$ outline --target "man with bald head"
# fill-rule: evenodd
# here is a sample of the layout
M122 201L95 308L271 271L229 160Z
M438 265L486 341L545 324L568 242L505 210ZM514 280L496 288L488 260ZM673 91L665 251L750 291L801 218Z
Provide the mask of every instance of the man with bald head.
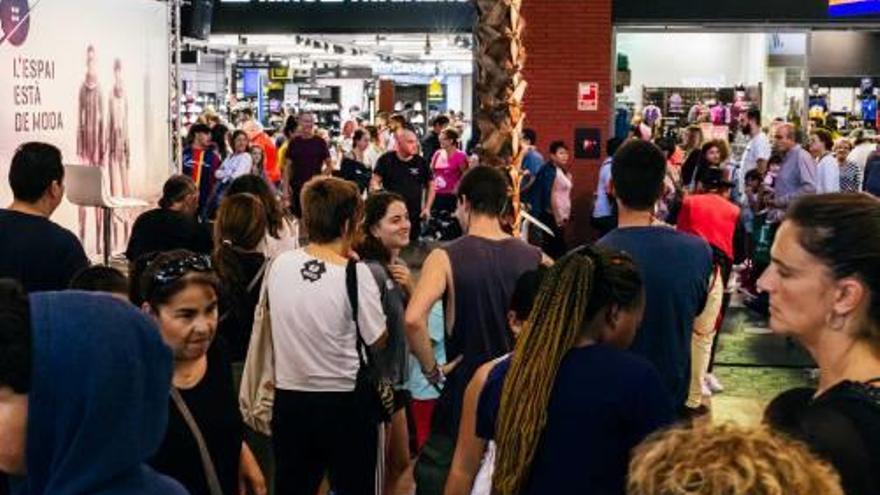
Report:
M787 123L778 127L775 133L773 146L775 152L781 156L783 160L774 186L774 196L772 205L778 220L784 217L785 211L792 202L802 195L816 193L817 166L808 151L804 150L796 141L796 130L793 124Z
M433 175L427 160L418 154L419 150L419 142L415 133L410 129L403 128L397 131L396 136L397 147L395 151L390 151L380 157L376 164L371 181L371 190L384 189L401 195L405 199L411 223L411 240L416 242L421 231L421 223L428 218L435 196L435 191L433 183Z

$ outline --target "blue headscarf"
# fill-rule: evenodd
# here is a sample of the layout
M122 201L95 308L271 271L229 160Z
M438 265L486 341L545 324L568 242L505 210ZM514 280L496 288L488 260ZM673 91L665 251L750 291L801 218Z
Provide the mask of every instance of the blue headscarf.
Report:
M165 434L172 372L172 353L163 343L158 328L133 306L106 295L71 291L30 295L33 343L33 368L27 431L27 477L17 482L14 493L24 495L169 495L187 494L179 484L147 467L143 462L157 451Z

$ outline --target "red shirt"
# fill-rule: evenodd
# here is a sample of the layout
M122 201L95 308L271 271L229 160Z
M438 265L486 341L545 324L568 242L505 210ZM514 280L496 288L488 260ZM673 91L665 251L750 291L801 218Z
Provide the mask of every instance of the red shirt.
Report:
M687 196L684 200L678 218L677 229L700 237L726 254L731 260L734 256L733 242L736 225L739 220L740 209L729 200L717 194L708 193Z

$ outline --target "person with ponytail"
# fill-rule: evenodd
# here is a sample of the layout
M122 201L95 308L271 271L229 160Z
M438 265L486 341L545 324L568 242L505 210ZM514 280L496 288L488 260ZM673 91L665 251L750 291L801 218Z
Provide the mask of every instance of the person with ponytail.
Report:
M495 441L496 447L492 493L503 495L565 493L591 494L624 494L630 450L651 433L674 420L673 406L656 369L644 358L624 351L633 340L644 309L645 301L641 276L632 258L625 254L594 247L585 247L564 257L548 270L529 318L518 337L512 357L497 364L490 373L478 403L476 431L482 439Z
M231 195L224 199L219 209L215 225L213 261L220 283L220 315L217 332L226 340L232 363L245 361L248 347L266 259L260 248L267 230L267 221L263 205L257 196L245 193Z

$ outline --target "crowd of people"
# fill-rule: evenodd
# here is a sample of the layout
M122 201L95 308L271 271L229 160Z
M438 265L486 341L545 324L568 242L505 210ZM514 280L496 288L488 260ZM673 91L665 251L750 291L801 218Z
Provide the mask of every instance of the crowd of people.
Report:
M246 117L235 131L209 117L190 129L182 173L167 180L157 209L142 214L132 229L126 270L91 265L76 237L49 219L62 200L65 175L60 151L47 143L27 143L17 150L8 176L15 199L0 218L0 248L0 472L8 473L12 494L279 494L396 495L412 483L418 495L582 493L648 495L695 494L875 494L880 488L880 204L869 194L831 192L845 183L869 183L871 174L844 155L848 145L813 129L808 152L798 142L795 127L780 123L769 138L760 129L760 114L750 110L741 126L751 137L740 167L730 167L726 141L705 142L691 130L682 143L644 140L642 134L609 145L612 152L601 168L593 224L602 235L597 242L570 249L564 240L572 212L569 149L554 141L544 162L534 129L523 130L522 201L534 224L524 239L511 232L511 175L472 159L454 122L440 114L422 140L401 115L381 116L376 125L346 124L343 142L331 143L309 113L289 118L277 143L257 122ZM771 329L800 341L820 368L817 388L789 390L770 402L761 427L711 426L695 419L707 412L706 396L721 388L710 372L732 272L751 277L768 302ZM417 271L402 254L427 238L434 227L440 239Z

